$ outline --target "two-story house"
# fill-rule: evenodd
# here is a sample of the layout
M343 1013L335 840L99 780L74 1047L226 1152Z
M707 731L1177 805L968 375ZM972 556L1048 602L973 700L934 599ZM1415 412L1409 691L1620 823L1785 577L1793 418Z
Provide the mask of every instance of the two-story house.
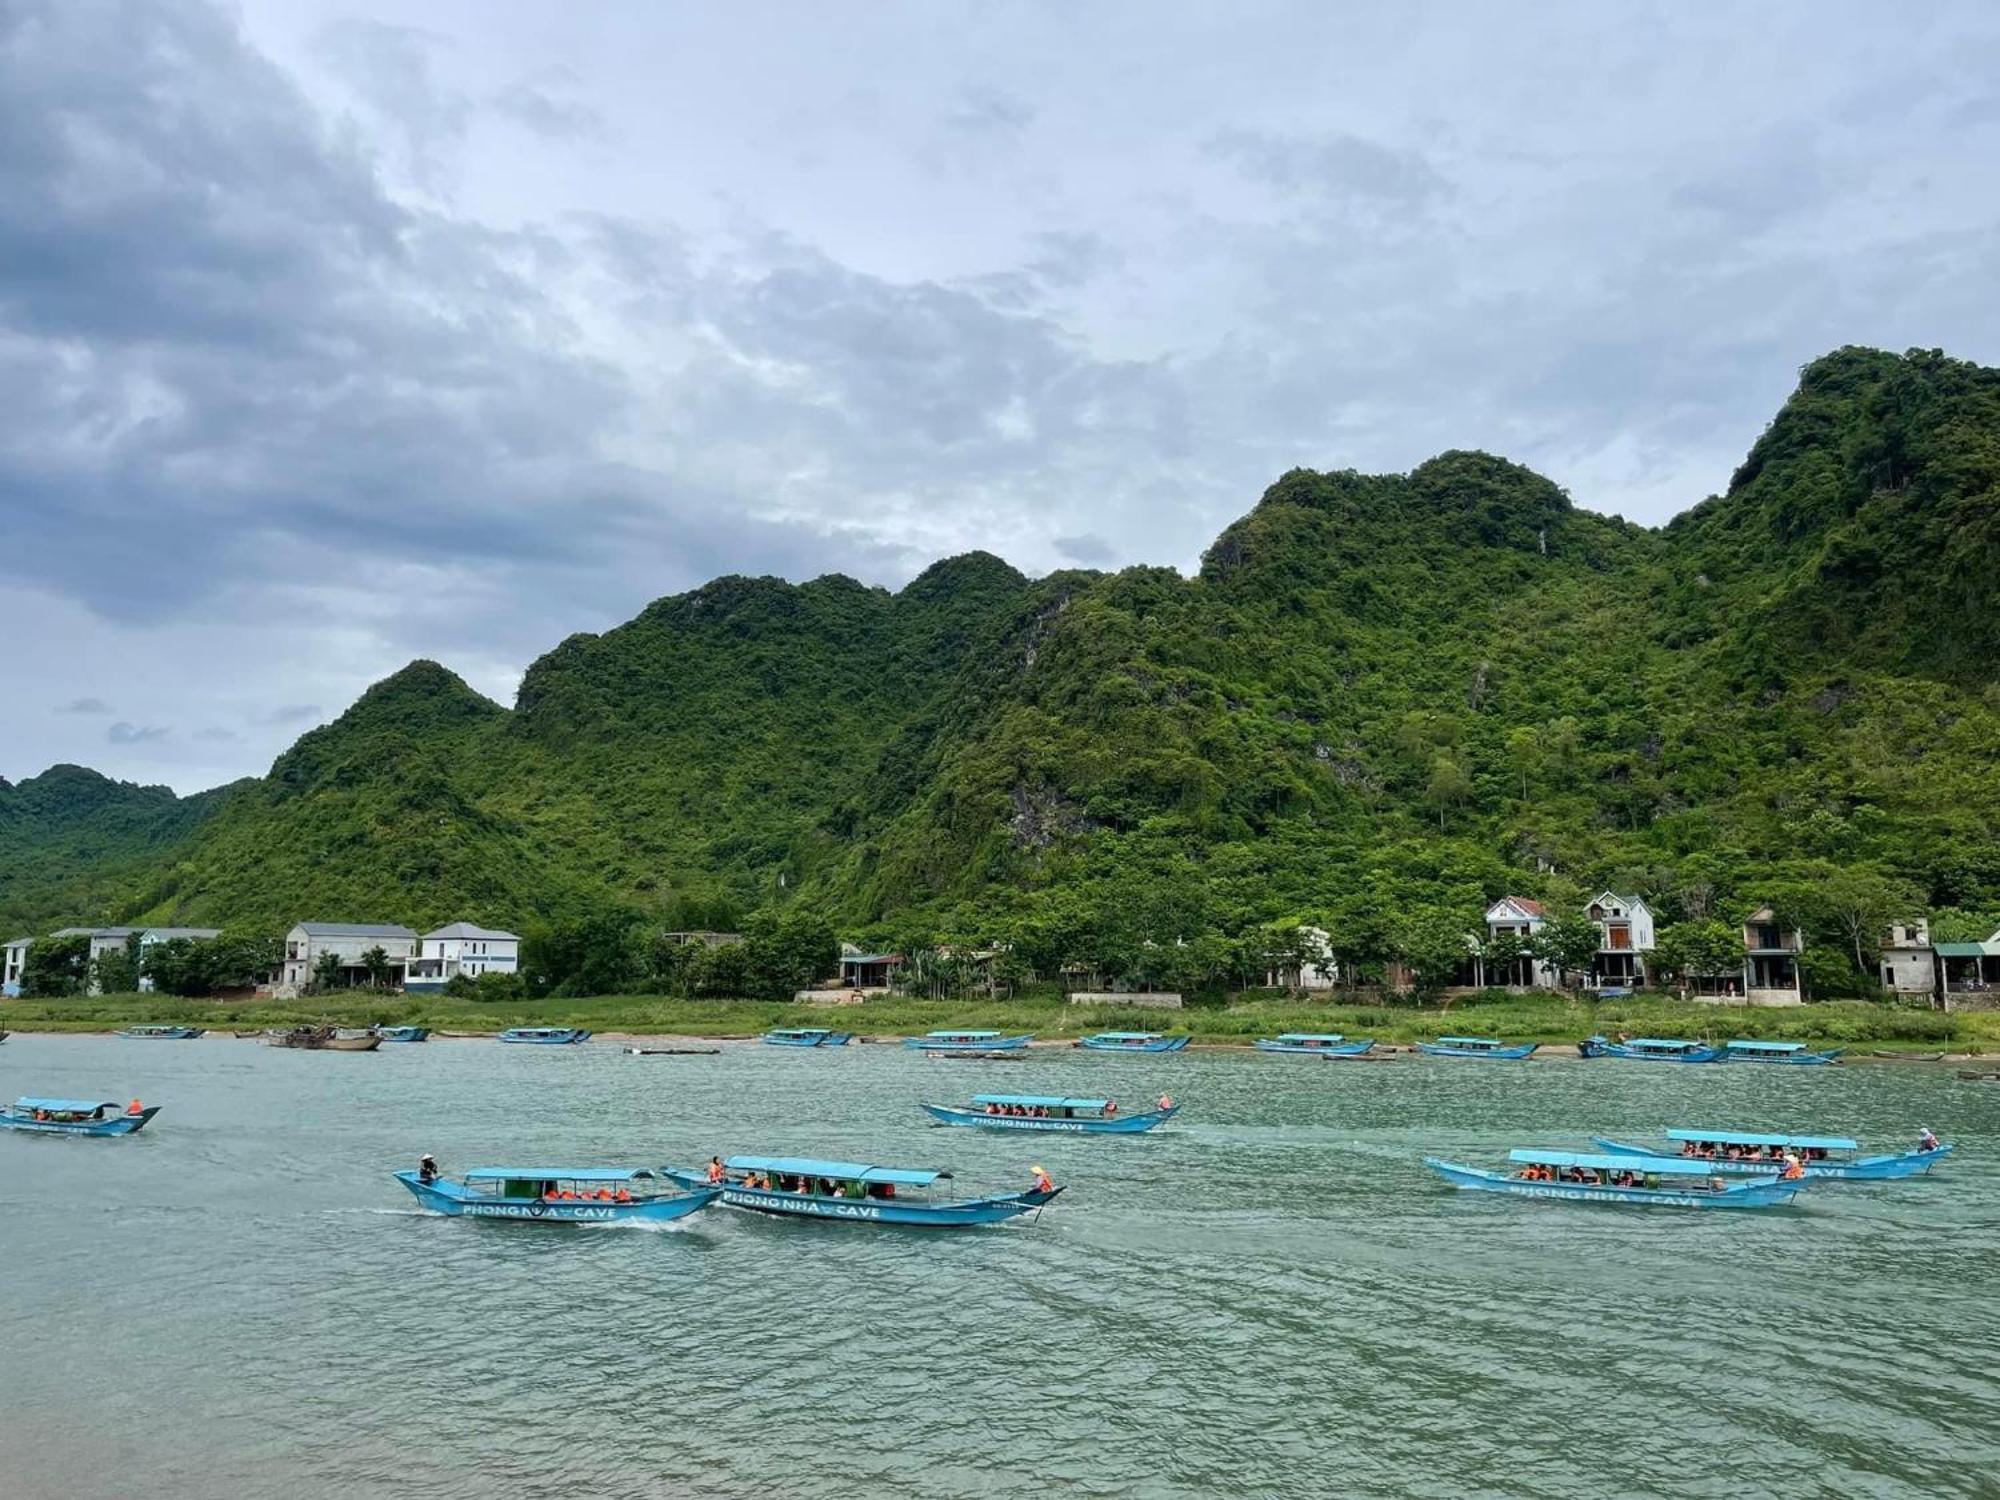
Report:
M1607 889L1585 907L1585 914L1599 930L1599 945L1591 964L1588 981L1589 988L1635 988L1648 982L1645 955L1655 947L1655 927L1653 915L1642 898L1622 896Z
M20 997L22 978L28 950L33 938L24 936L10 941L0 948L0 996L15 998Z
M1482 953L1474 962L1474 984L1519 989L1539 987L1560 988L1560 978L1548 964L1525 953L1504 964ZM1484 918L1488 942L1504 937L1513 938L1525 947L1547 922L1544 904L1528 898L1505 896L1488 908Z
M359 985L371 982L364 957L379 946L391 964L390 984L400 987L409 962L415 957L418 936L411 928L390 924L302 922L287 933L280 983L281 992L296 995L312 983L323 954L331 953L338 959L341 984Z
M520 937L510 932L458 922L422 935L417 955L408 966L403 987L413 993L441 991L453 977L462 976L475 980L486 974L514 974L518 972Z
M1744 963L1743 999L1751 1005L1795 1005L1804 1003L1799 958L1803 948L1803 931L1784 928L1768 905L1752 913L1743 923Z
M1937 984L1937 963L1927 919L1891 922L1884 938L1880 953L1880 975L1883 989L1898 998L1929 999L1935 997Z

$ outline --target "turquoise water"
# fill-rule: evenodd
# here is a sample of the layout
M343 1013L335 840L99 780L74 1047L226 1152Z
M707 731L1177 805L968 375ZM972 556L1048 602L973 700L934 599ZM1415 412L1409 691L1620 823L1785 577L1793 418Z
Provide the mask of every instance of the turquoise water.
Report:
M2000 1089L1917 1064L1819 1070L1403 1060L1371 1066L1260 1056L1042 1054L1025 1064L937 1063L889 1046L823 1052L733 1045L716 1057L630 1057L609 1044L543 1050L447 1040L359 1055L297 1053L224 1038L182 1043L18 1035L0 1047L0 1094L141 1096L164 1112L128 1141L0 1137L0 1489L13 1496L849 1496L1930 1496L1995 1494L2000 1437ZM389 1174L428 1149L452 1172L479 1164L698 1161L717 1151L771 1151L952 1167L963 1185L1022 1187L1038 1162L1070 1190L1036 1222L949 1234L775 1221L714 1209L665 1230L521 1226L424 1217ZM1817 1128L1901 1146L1927 1123L1961 1148L1933 1178L1906 1185L1813 1187L1794 1209L1742 1214L1605 1209L1454 1193L1421 1169L1426 1151L1487 1163L1511 1145L1650 1133L1672 1123ZM1188 1108L1166 1132L1134 1138L1045 1138L928 1127L915 1104L990 1090L1110 1093L1131 1107L1168 1089Z

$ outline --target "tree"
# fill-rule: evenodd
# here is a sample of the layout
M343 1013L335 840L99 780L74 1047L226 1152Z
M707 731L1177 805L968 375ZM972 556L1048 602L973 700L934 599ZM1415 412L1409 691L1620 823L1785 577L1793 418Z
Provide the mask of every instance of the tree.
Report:
M1891 921L1906 919L1924 909L1923 895L1905 882L1869 866L1841 865L1820 859L1804 867L1795 881L1781 883L1776 895L1786 915L1796 916L1807 927L1839 938L1850 953L1856 975L1874 977L1882 938Z
M86 991L90 975L90 940L87 934L63 937L47 936L36 938L26 953L21 982L23 996L36 998L56 998L80 995Z
M1669 925L1660 932L1656 940L1655 960L1664 972L1678 975L1685 983L1700 979L1719 979L1742 974L1744 958L1741 934L1727 923L1706 918Z
M1547 921L1532 935L1531 946L1534 954L1557 971L1559 982L1567 987L1570 974L1587 973L1601 941L1601 935L1595 923L1580 914L1565 914Z
M1486 984L1507 986L1514 983L1520 960L1532 954L1532 947L1515 933L1510 931L1488 936L1481 944L1481 958Z
M1440 829L1444 829L1447 810L1460 806L1469 798L1473 790L1472 780L1462 766L1440 754L1433 763L1426 791L1427 800L1437 809Z
M1542 765L1542 750L1540 737L1532 727L1523 726L1508 730L1504 742L1508 763L1519 780L1522 802L1528 801L1531 795L1530 780Z
M535 992L574 996L620 994L647 973L646 955L634 935L640 921L639 913L623 908L604 908L582 916L531 929L524 935L521 966L526 984Z
M777 918L761 918L751 922L744 946L748 994L755 998L786 999L836 974L840 968L838 943L831 925L821 918L803 913L793 913Z
M314 961L309 988L312 993L327 993L345 986L344 965L339 955L330 949L321 952Z
M384 947L377 945L362 953L361 963L368 975L370 987L379 989L386 985L394 969Z
M90 962L90 985L99 994L128 994L138 991L139 965L136 951L137 941L136 936L123 947L101 953Z
M1421 909L1411 914L1398 928L1394 937L1395 955L1409 969L1419 995L1430 995L1448 985L1473 954L1471 932L1475 924L1463 916L1441 909Z

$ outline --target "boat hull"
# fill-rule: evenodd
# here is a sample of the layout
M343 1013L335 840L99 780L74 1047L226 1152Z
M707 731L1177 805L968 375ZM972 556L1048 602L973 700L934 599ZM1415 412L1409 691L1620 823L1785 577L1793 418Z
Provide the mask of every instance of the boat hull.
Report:
M924 1203L875 1198L849 1199L729 1186L721 1190L721 1201L726 1205L766 1215L847 1224L871 1224L940 1228L969 1227L999 1223L1041 1207L1061 1193L1063 1188L940 1203ZM688 1186L704 1180L699 1174L670 1168L666 1175Z
M1372 1051L1375 1043L1371 1040L1345 1042L1328 1046L1308 1046L1300 1044L1281 1043L1265 1039L1257 1039L1254 1044L1256 1050L1280 1054L1326 1057L1351 1057L1364 1055Z
M121 1136L133 1134L144 1127L159 1110L159 1106L145 1107L138 1115L122 1114L101 1119L79 1122L38 1121L29 1116L21 1116L8 1112L0 1112L0 1127L32 1133L91 1136Z
M182 1040L197 1039L205 1034L204 1028L174 1027L157 1030L138 1030L132 1029L120 1030L115 1033L117 1037L125 1039L160 1040Z
M498 1040L503 1043L517 1045L532 1045L549 1046L578 1044L588 1039L592 1033L587 1030L566 1030L546 1035L525 1035L506 1032L499 1034Z
M1675 1053L1658 1053L1632 1050L1620 1044L1592 1039L1577 1044L1579 1056L1583 1058L1603 1057L1654 1063L1687 1064L1707 1064L1719 1061L1720 1049L1709 1046L1700 1046L1691 1051Z
M427 1041L431 1030L427 1027L378 1028L376 1034L383 1043L418 1043Z
M1807 1179L1866 1181L1899 1180L1927 1173L1935 1163L1954 1148L1946 1143L1931 1151L1916 1151L1857 1158L1850 1161L1803 1162ZM1724 1176L1770 1176L1782 1171L1782 1163L1703 1159L1704 1167ZM1593 1138L1596 1145L1608 1151L1679 1164L1689 1159L1657 1148Z
M903 1044L907 1049L931 1052L961 1052L976 1053L1021 1051L1032 1039L1034 1034L1022 1034L1017 1036L958 1041L917 1037L905 1038Z
M1441 1057L1498 1060L1519 1060L1532 1056L1538 1049L1539 1043L1533 1043L1489 1049L1471 1049L1447 1046L1441 1043L1417 1042L1418 1049L1426 1055Z
M947 1125L987 1129L1069 1134L1131 1134L1149 1131L1164 1123L1179 1111L1179 1105L1129 1115L1098 1119L1063 1119L992 1115L976 1110L925 1103L921 1107L936 1120Z
M1667 1187L1651 1188L1523 1180L1519 1178L1426 1157L1424 1163L1456 1188L1555 1201L1617 1203L1622 1205L1705 1209L1774 1207L1789 1202L1799 1190L1799 1183L1776 1180L1744 1182L1718 1193L1699 1193Z
M458 1184L441 1179L426 1185L415 1171L401 1171L394 1175L426 1209L443 1215L547 1224L564 1223L602 1224L627 1222L662 1223L685 1217L710 1205L720 1194L711 1187L691 1188L675 1196L625 1203L586 1200L557 1202L506 1200L466 1193Z
M1079 1038L1077 1045L1085 1049L1106 1052L1145 1053L1169 1053L1184 1050L1192 1038L1183 1036L1159 1039L1142 1043L1124 1043L1103 1041L1095 1038Z
M773 1046L813 1048L846 1045L852 1041L853 1033L835 1032L819 1038L793 1038L765 1035L760 1038L763 1044Z

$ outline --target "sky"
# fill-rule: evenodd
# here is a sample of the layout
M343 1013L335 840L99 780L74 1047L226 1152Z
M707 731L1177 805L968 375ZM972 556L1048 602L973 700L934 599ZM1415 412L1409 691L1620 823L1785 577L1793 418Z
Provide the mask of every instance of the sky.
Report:
M720 574L847 575L894 589L937 558L983 547L1033 575L1063 566L1196 565L1205 545L1289 467L1402 471L1447 448L1487 448L1549 474L1581 505L1654 526L1720 488L1810 359L1848 342L2000 360L2000 6L1186 3L515 4L328 0L0 0L0 775L16 781L64 760L185 793L249 774L409 659L435 658L505 704L537 655Z

